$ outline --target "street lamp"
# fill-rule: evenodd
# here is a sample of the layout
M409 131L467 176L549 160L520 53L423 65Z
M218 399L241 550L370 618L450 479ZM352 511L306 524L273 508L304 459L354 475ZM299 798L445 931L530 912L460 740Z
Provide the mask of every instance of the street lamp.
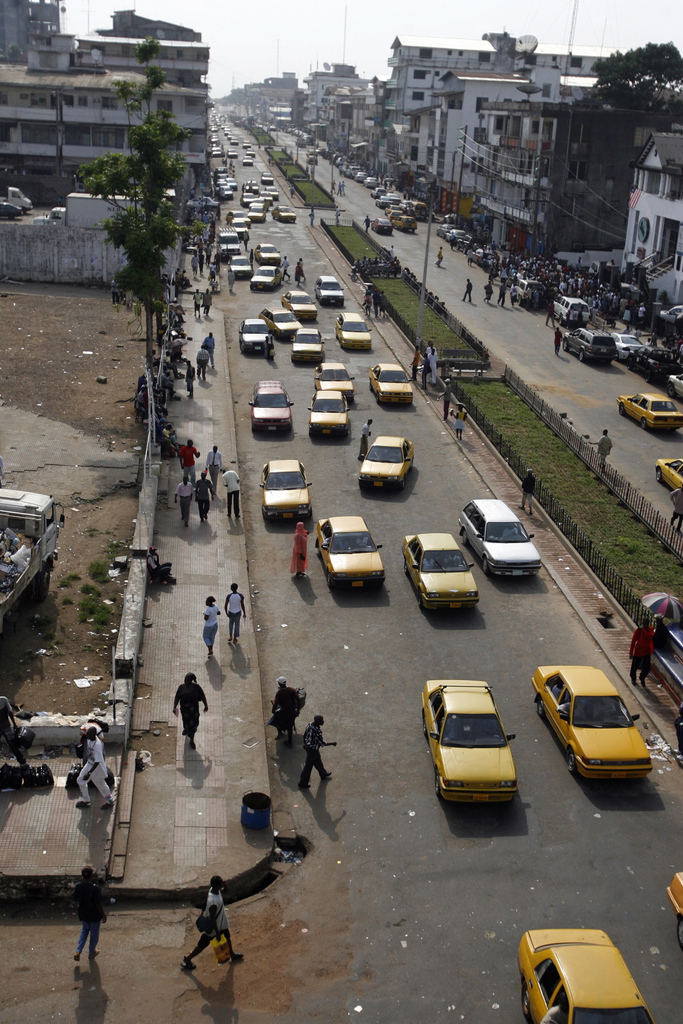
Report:
M417 327L416 344L417 349L421 351L422 339L422 330L426 292L426 285L428 269L430 236L433 218L433 211L437 188L436 181L432 180L427 186L427 190L429 197L427 232L421 288L420 293L418 319ZM420 178L420 182L426 185L426 179Z

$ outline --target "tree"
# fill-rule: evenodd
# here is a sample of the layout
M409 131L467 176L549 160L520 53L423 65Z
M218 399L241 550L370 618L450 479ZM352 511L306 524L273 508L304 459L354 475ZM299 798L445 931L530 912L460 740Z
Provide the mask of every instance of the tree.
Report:
M622 53L618 52L611 56L594 62L594 71L597 76L597 83L593 90L593 97L615 108L648 111L663 111L680 112L683 108L682 98L668 95L669 92L679 92L683 86L683 57L673 43L659 44L649 43L642 47Z
M177 150L191 133L179 127L170 111L152 110L153 95L164 85L166 77L162 69L150 62L161 51L158 41L149 37L135 47L136 60L145 67L143 84L123 80L116 85L117 96L128 112L128 154L109 152L79 169L89 193L107 199L120 209L104 223L110 243L124 250L127 264L116 274L117 285L132 292L142 301L145 311L147 363L152 366L154 336L154 310L163 295L160 273L165 263L167 250L173 246L182 231L176 221L174 207L166 194L185 173L185 158Z

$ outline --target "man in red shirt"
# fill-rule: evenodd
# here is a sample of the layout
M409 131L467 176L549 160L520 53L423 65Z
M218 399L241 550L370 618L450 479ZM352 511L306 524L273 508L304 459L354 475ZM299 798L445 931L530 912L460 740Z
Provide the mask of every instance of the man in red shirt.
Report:
M194 485L195 481L195 460L200 457L200 453L193 445L192 439L188 439L185 445L180 448L178 453L181 469L183 476L187 476L191 480Z
M645 680L650 670L651 656L654 650L654 628L650 626L643 626L635 629L630 642L629 655L631 659L630 677L632 684L636 686L636 675L640 671L640 684L646 689Z

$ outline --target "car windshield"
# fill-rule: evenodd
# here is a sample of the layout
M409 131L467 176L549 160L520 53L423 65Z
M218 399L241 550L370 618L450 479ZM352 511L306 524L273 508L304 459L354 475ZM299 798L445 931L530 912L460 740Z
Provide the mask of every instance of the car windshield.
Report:
M289 214L292 212L290 208L284 207L279 207L279 208L278 212L282 214Z
M511 521L513 522L489 523L486 525L485 540L489 542L500 543L523 543L529 541L528 534L520 522Z
M387 383L403 383L407 382L408 378L403 370L385 370L380 372L379 377L379 381Z
M246 324L243 329L243 332L247 334L268 334L268 326L262 321L256 324Z
M321 374L320 379L324 381L345 381L350 379L349 375L345 368L335 368L333 369L324 369Z
M364 322L349 321L342 323L342 331L349 333L368 333L368 328Z
M277 248L273 245L262 244L260 248L260 253L272 254L278 252Z
M627 1008L595 1009L575 1007L572 1019L573 1024L653 1024L651 1016L643 1006L635 1006Z
M341 286L336 282L322 282L321 287L322 288L329 291L329 290L342 291Z
M268 392L255 395L254 402L255 406L263 408L282 408L288 406L288 400L286 396L283 392Z
M374 444L371 448L366 457L369 462L389 463L401 463L405 460L400 446L390 446Z
M357 531L359 532L335 533L331 541L329 549L331 554L340 554L370 553L376 551L376 546L370 534L366 531Z
M269 490L278 490L299 489L305 487L305 481L300 471L290 471L288 472L274 472L269 474L266 481L266 488Z
M290 297L290 302L297 304L312 304L312 301L309 296L305 293L293 293Z
M484 747L501 747L506 745L506 739L497 716L492 713L484 714L448 714L444 724L441 740L442 746L453 747L479 748Z
M321 339L317 332L312 331L308 332L298 331L295 340L299 344L316 345L321 344Z
M277 272L277 268L269 268L265 267L258 270L258 275L262 277L274 277Z
M315 401L314 406L315 412L328 413L342 413L344 410L344 402L340 399L319 398Z
M456 572L463 572L468 570L468 566L461 551L457 550L435 550L433 551L425 551L422 562L421 568L423 572L441 572L445 573Z
M651 410L654 412L676 412L677 408L673 402L662 400L664 401L653 401L651 405Z
M276 311L273 315L273 320L280 322L295 322L296 320L295 316L291 312L281 311Z
M590 728L627 728L634 724L626 708L618 696L605 695L605 696L576 696L573 705L572 722L575 727Z

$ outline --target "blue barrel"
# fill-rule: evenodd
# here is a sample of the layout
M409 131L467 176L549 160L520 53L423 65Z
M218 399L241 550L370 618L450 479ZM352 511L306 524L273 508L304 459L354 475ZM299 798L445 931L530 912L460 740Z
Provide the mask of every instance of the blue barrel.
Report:
M251 791L243 795L241 814L241 824L244 826L254 830L263 829L269 826L271 815L271 798L265 794Z

